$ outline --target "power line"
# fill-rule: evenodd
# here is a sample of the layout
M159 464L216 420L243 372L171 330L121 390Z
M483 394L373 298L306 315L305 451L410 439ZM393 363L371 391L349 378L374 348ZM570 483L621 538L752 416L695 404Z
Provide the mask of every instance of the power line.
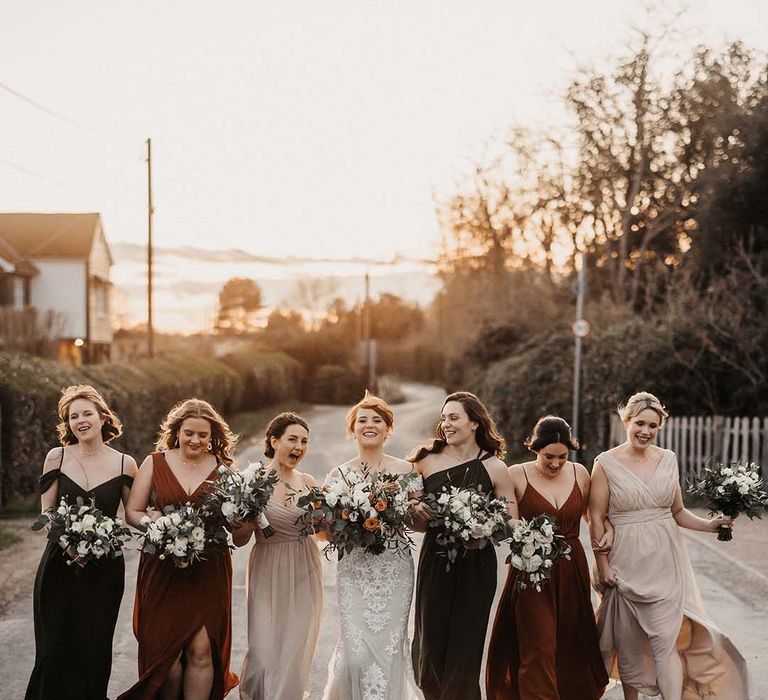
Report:
M66 186L66 184L60 181L41 174L6 159L0 156L0 163L25 174L42 180L49 181L61 186Z
M116 138L104 132L103 132L84 125L79 122L48 107L27 96L3 82L0 82L0 89L5 91L37 109L53 117L63 121L80 129L93 134L97 134L105 137Z

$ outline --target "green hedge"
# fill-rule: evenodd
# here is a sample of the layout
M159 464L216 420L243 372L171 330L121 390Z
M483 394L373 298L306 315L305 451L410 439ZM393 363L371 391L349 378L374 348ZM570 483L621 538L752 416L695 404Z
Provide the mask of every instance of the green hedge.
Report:
M0 406L2 425L0 436L0 473L3 502L33 493L45 455L49 449L57 444L56 423L56 406L61 390L68 385L82 383L91 384L101 391L124 424L124 435L112 444L140 460L151 450L162 419L176 402L194 396L207 400L225 415L231 416L245 406L251 408L267 405L277 399L288 399L296 396L301 369L297 362L279 353L240 354L235 362L230 358L225 361L189 355L178 355L120 363L74 367L21 354L0 353Z
M219 358L222 362L237 372L242 381L242 390L241 409L246 410L256 410L264 406L283 401L287 398L298 397L301 392L306 372L302 363L281 351L260 353L244 352L230 354Z
M680 334L663 323L633 319L609 327L590 336L584 346L579 438L584 446L583 459L588 463L602 450L607 448L608 416L614 408L636 391L647 390L657 394L675 414L690 410L695 401L693 376L676 359L675 349L684 340ZM511 459L527 454L522 442L540 416L552 413L571 421L573 373L573 335L564 331L536 337L517 348L515 354L492 364L487 369L476 368L467 381L486 402L508 440ZM690 405L678 398L690 396Z

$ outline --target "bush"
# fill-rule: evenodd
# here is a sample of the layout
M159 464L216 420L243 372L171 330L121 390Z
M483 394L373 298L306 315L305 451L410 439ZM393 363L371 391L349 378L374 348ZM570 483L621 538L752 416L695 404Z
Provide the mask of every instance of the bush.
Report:
M253 354L228 364L211 358L188 355L179 355L77 368L21 354L0 353L0 406L2 425L0 452L0 484L3 503L32 494L47 451L58 444L56 430L56 406L62 389L70 384L90 383L99 390L123 422L125 434L113 445L140 460L151 450L161 422L171 407L178 401L195 396L207 400L226 416L239 411L245 398L248 407L262 407L277 397L284 399L296 396L301 374L301 364L279 353ZM244 396L249 387L254 392Z
M689 394L692 378L677 358L676 346L684 340L680 333L661 321L652 322L634 318L595 332L584 345L579 435L587 464L607 446L608 416L615 407L636 391L647 390L657 394L676 413L691 411L695 397L689 402L671 399ZM488 369L476 368L471 384L486 403L508 440L510 457L525 455L522 443L539 417L548 413L560 415L571 423L574 343L572 335L563 331L534 338L520 346L514 355L491 365Z
M305 375L305 369L302 363L282 352L244 352L229 354L219 359L239 375L242 388L241 409L246 410L253 410L299 396Z
M306 400L317 403L328 404L352 404L360 400L365 390L365 381L361 374L347 367L331 364L326 364L320 366L305 388L305 396Z

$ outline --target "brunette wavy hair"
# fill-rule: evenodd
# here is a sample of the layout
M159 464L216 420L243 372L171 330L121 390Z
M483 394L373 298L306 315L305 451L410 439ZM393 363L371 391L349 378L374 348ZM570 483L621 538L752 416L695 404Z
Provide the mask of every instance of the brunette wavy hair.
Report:
M206 420L211 428L209 451L216 457L218 463L231 466L234 460L233 450L238 438L231 430L227 423L211 404L203 400L195 398L191 398L178 403L171 409L161 425L160 431L155 446L156 451L164 451L174 448L178 445L178 436L181 425L187 418L198 418Z
M563 418L552 415L547 415L538 420L530 436L524 441L524 445L533 452L538 452L549 444L562 444L574 450L579 448L579 444L576 438L572 435L572 431L570 426Z
M114 412L110 409L102 395L93 387L89 385L72 385L62 390L62 394L58 402L57 411L59 422L57 426L58 439L63 446L77 444L78 440L69 424L69 413L72 403L79 399L88 401L93 404L104 421L101 432L103 442L108 443L122 434L122 423Z
M280 439L290 425L300 425L309 432L309 428L307 422L298 414L294 412L282 412L274 417L267 426L265 434L265 446L264 453L266 457L271 459L275 454L275 450L271 444L271 438Z
M487 408L477 396L470 392L464 391L459 391L448 395L443 404L443 409L448 402L455 401L461 403L470 419L477 423L475 438L478 445L481 449L495 455L498 459L503 459L506 453L506 444ZM425 444L415 449L408 455L407 460L411 462L417 462L423 459L429 454L442 452L448 443L440 420L437 424L435 431L436 437Z

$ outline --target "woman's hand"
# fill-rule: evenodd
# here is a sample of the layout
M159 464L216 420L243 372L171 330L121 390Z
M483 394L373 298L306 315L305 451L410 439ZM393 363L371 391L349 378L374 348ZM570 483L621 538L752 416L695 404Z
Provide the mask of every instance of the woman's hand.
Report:
M84 568L86 562L82 558L77 552L74 546L70 546L65 548L64 545L59 545L66 549L65 550L66 553L73 562L81 568Z
M479 539L471 539L464 543L465 549L476 550L483 549L487 545L488 541L486 538L481 538Z
M189 562L180 558L173 556L172 559L175 567L181 569L186 568L189 566Z
M618 576L616 570L608 563L606 562L598 566L596 585L598 590L602 590L606 588L612 588L616 587L618 580Z
M435 512L427 505L419 499L411 499L408 513L414 525L418 525L427 526L429 522L435 518Z
M711 518L708 522L710 527L711 532L717 532L720 527L727 527L732 530L734 523L736 517L732 518L722 515Z
M605 531L602 537L598 541L592 540L592 548L595 553L607 554L611 550L614 539L614 529L610 529Z

